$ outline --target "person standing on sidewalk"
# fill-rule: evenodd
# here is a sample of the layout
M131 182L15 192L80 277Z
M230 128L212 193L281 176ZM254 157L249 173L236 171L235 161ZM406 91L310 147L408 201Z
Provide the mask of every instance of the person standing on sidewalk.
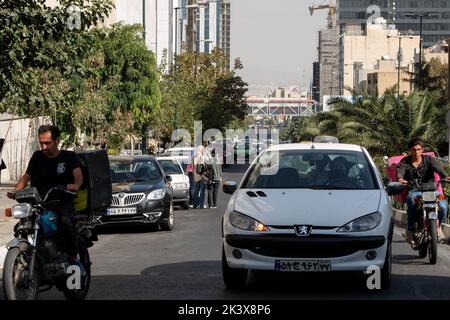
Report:
M194 168L193 168L195 187L194 186L193 205L193 209L197 208L202 209L204 208L205 188L205 184L203 180L204 173L205 167L205 149L203 145L199 145L196 150L194 158Z
M222 170L221 163L217 160L215 149L211 150L211 157L207 165L209 170L208 193L208 203L209 207L213 209L217 208L217 199L219 187L222 182Z
M192 205L193 205L194 192L195 187L194 174L194 159L195 149L193 149L191 153L189 158L189 162L187 163L186 170L189 180L190 187L189 188L189 204Z

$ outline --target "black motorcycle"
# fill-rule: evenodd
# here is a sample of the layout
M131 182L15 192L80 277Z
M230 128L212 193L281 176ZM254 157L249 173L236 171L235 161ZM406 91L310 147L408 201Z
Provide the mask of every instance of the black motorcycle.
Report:
M424 258L428 255L430 264L436 264L438 253L437 255L438 232L439 224L438 219L439 201L442 200L440 195L436 191L436 185L433 183L422 183L419 179L415 179L408 182L408 185L415 188L423 194L415 197L414 201L416 204L417 208L414 225L414 242L410 244L414 250L418 250L420 258ZM445 180L438 181L438 186L443 183L449 183Z
M95 236L89 223L80 219L76 219L76 228L80 262L83 267L70 265L69 257L65 252L64 240L58 230L58 223L57 214L51 209L58 206L62 199L69 198L73 199L75 194L60 186L50 189L42 200L36 188L30 188L14 192L13 197L20 203L12 206L12 213L13 217L20 220L14 229L14 238L7 246L8 251L5 259L3 271L3 287L5 295L8 300L35 300L40 292L49 290L54 286L65 294L66 298L72 300L81 300L85 298L89 290L91 275L91 264L88 249L92 244L92 240Z

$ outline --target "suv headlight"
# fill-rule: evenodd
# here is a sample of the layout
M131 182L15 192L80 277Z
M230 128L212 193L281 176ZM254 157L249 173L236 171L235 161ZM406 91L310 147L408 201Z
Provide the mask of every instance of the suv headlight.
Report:
M236 228L248 231L269 231L270 229L266 226L258 221L243 214L234 211L230 213L229 218L230 223Z
M12 216L16 219L20 219L25 218L30 216L32 212L32 207L30 204L26 203L20 203L22 204L17 204L12 206Z
M376 228L380 223L382 219L382 214L378 212L371 214L356 219L348 223L337 230L337 232L359 232L368 231Z
M177 190L188 189L187 183L174 183L172 186L174 190Z
M161 200L165 195L165 190L163 189L160 189L153 191L147 196L147 200Z

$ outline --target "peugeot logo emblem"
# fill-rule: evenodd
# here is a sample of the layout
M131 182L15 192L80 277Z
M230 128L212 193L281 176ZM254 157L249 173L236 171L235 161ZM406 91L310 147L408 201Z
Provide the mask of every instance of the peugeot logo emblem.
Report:
M295 225L294 228L296 235L300 237L306 237L310 235L312 228L312 226L308 225Z
M119 196L119 198L124 198L125 196L125 194L124 193L120 193Z

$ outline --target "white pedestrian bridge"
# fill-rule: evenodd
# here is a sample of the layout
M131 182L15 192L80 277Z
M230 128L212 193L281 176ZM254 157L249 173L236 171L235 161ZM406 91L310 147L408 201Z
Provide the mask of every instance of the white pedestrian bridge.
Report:
M307 99L289 98L252 98L247 98L247 103L249 106L247 113L250 116L263 116L267 117L286 116L298 117L305 116L311 116L315 114L319 106L314 100Z

